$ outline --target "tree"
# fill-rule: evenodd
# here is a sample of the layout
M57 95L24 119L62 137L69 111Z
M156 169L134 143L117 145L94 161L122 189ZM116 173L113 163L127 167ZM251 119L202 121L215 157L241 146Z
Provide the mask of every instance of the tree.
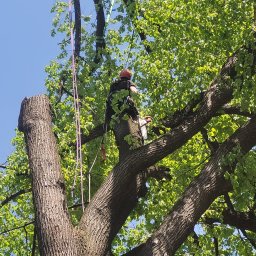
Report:
M91 171L93 199L89 200L83 213L80 203L81 195L78 188L73 186L75 174L75 128L73 122L72 81L67 50L68 22L60 23L60 17L65 16L66 3L57 3L54 8L56 12L55 29L67 33L62 43L62 53L59 58L64 64L53 62L47 68L49 76L46 82L49 96L38 96L23 100L19 121L19 131L15 141L18 150L8 159L7 169L2 173L1 214L5 217L1 221L1 242L5 238L1 252L19 254L29 251L34 255L39 251L43 255L169 255L213 255L229 255L235 252L241 255L252 255L255 251L255 161L256 127L255 106L255 38L254 23L255 7L253 1L238 2L233 0L212 2L204 1L127 1L117 2L111 26L105 20L105 12L109 8L107 3L95 0L97 24L95 34L89 34L90 17L82 17L79 13L79 1L75 1L76 13L75 25L76 33L76 57L78 72L83 134L84 175L83 180L87 183ZM103 132L102 124L108 87L117 72L128 61L136 72L134 78L143 93L139 100L142 115L148 113L154 114L154 122L150 130L150 141L135 148L123 138L127 128L132 129L132 133L138 133L138 127L129 120L121 120L116 138L109 131L106 144L107 160L103 162L98 159L93 169L89 171L97 155ZM121 140L119 160L115 140ZM25 136L28 158L24 149L23 132ZM20 236L13 243L13 236ZM88 194L88 185L84 194ZM31 191L33 195L33 211Z

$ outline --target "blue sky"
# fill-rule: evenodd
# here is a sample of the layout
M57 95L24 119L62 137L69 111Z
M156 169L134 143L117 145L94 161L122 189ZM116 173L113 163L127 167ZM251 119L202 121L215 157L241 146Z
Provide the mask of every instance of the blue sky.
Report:
M0 65L1 71L0 82L1 86L0 101L0 118L1 122L0 129L0 138L1 142L0 153L0 163L6 162L7 156L14 150L10 143L15 134L21 102L24 97L29 97L35 95L45 93L44 82L46 76L44 69L49 62L57 56L58 50L57 39L50 36L51 24L54 15L50 13L51 8L56 0L40 0L42 1L28 0L24 1L18 0L1 1L1 13L0 20L1 24L0 41L1 60Z

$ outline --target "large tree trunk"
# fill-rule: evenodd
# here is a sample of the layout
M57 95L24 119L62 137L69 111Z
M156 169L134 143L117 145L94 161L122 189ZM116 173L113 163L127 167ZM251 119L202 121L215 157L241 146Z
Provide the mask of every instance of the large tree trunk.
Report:
M141 172L179 147L199 130L201 126L220 107L215 98L224 97L220 102L225 103L227 94L219 93L214 97L210 89L211 101L206 101L208 111L203 111L199 108L194 117L183 123L169 134L150 144L128 152L120 163L116 166L107 179L102 185L86 209L78 226L73 228L70 220L65 199L65 189L60 167L60 163L55 138L51 130L51 121L49 101L46 96L38 96L23 100L19 122L19 129L24 132L27 146L32 178L33 196L39 244L41 255L83 255L100 256L111 255L111 244L115 236L136 204L146 178L141 176ZM195 223L216 197L227 190L226 183L222 176L228 168L220 165L223 157L239 146L241 150L241 154L245 154L256 142L255 130L256 126L256 119L254 116L249 123L240 129L228 140L221 146L202 172L191 184L184 193L183 197L177 202L163 223L146 243L131 251L128 255L173 255L177 249L190 233ZM229 166L229 172L235 168L235 163ZM202 103L202 108L206 106Z
M38 237L40 251L41 255L53 256L64 255L76 255L76 248L72 226L67 209L65 194L65 186L60 167L60 160L54 135L52 131L51 122L51 113L49 101L46 96L39 96L28 99L24 99L22 103L21 112L19 120L19 129L24 132L32 178L32 189L35 212L35 219Z
M19 121L19 129L25 133L25 137L32 176L33 198L40 251L41 255L79 255L100 256L111 255L111 244L114 238L135 206L140 196L144 193L145 183L147 176L143 174L147 169L182 146L206 125L222 106L229 102L232 98L233 89L230 77L235 78L236 74L235 67L237 57L235 53L223 67L219 76L213 82L196 109L179 121L175 127L168 133L147 145L131 150L129 145L123 140L125 134L135 131L135 138L140 139L138 126L133 123L129 124L130 120L120 123L121 130L116 129L115 133L120 153L120 161L100 187L87 207L77 228L72 226L67 209L64 183L60 168L60 161L54 136L51 130L51 116L49 102L46 96L38 96L23 100ZM191 184L184 193L183 197L178 201L163 223L147 242L132 251L127 255L172 255L189 234L196 222L211 203L217 197L225 190L223 176L225 170L220 168L221 157L225 155L237 146L243 148L242 154L246 153L256 142L255 129L256 125L254 116L249 124L242 128L221 146L202 172ZM235 164L229 167L231 171L235 168Z

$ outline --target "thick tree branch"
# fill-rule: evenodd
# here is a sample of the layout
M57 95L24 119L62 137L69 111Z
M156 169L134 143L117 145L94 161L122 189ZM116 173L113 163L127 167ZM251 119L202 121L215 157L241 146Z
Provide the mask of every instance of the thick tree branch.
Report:
M200 217L213 201L216 197L224 193L227 188L226 183L223 176L226 171L233 171L238 160L241 155L237 156L236 160L228 166L223 166L222 162L224 157L237 148L241 148L241 154L246 154L256 143L256 135L255 131L256 125L256 117L255 117L244 126L238 129L231 137L231 138L221 145L213 157L205 167L198 177L194 180L186 190L181 198L174 206L170 213L159 228L139 251L138 253L127 255L165 255L163 254L173 255L189 234Z
M96 31L96 52L95 56L94 61L95 64L99 64L102 58L102 52L105 48L106 43L105 42L104 34L105 28L105 17L102 0L94 0L95 7L96 11L96 18L97 22Z
M174 114L169 117L164 118L161 122L165 127L174 128L178 126L180 124L188 117L194 113L194 108L203 100L205 92L201 92L200 94L195 97L182 109L175 112Z
M250 212L241 212L233 211L229 209L228 209L223 212L223 223L226 224L237 227L237 228L242 229L249 230L256 233L256 215Z
M253 213L249 212L238 212L234 210L233 206L223 211L222 215L223 215L222 219L216 218L212 218L206 217L205 219L205 223L209 225L213 225L215 223L220 223L232 226L240 230L247 239L256 250L256 241L250 238L247 234L246 230L248 230L255 233L255 227L256 217Z
M194 108L202 103L206 92L201 92L198 96L193 98L183 109L177 111L169 117L164 118L161 122L166 127L174 129L174 128L179 126L183 122L191 116L194 115ZM229 83L232 83L232 80L236 79L236 74L235 65L237 61L238 57L239 51L238 51L232 55L223 66L220 72L219 76L217 76L211 84L221 84L224 80L224 83L230 79ZM216 112L215 112L213 116L218 116L223 114L235 114L250 117L254 114L245 111L241 111L238 107L232 107L225 104ZM85 143L91 140L103 135L104 131L103 128L103 124L100 124L91 131L89 135L83 135L82 142ZM154 132L159 135L160 135L158 127L153 127ZM238 50L243 50L247 48L242 47ZM246 51L251 52L250 47ZM255 65L255 63L252 64Z
M224 224L228 224L242 230L249 230L256 233L256 217L253 211L245 212L239 212L235 210L231 200L227 192L226 194L224 194L225 201L227 205L228 208L227 209L223 211L222 216L223 214L223 222Z
M223 67L219 76L211 84L197 108L168 133L149 144L138 148L122 155L122 160L116 166L99 189L87 207L78 226L74 230L68 215L63 178L60 171L60 161L54 136L51 131L51 123L49 102L44 95L23 100L19 122L19 130L24 131L32 176L33 198L35 207L36 221L38 225L38 237L40 250L43 255L55 255L49 249L48 244L60 245L67 255L76 255L73 248L77 248L75 237L79 236L79 245L87 248L82 252L87 255L109 255L111 244L113 239L131 211L135 206L144 183L144 177L138 179L142 172L182 146L205 126L222 106L228 103L232 99L233 87L233 80L236 76L235 64L237 60L237 54L234 54ZM139 247L139 253L134 255L163 255L167 252L172 254L186 238L193 228L194 224L215 198L229 189L223 175L227 169L232 170L235 166L236 162L229 166L223 166L223 158L239 146L244 154L256 143L255 127L256 123L254 116L247 125L237 131L231 138L221 145L199 176L192 182L160 227L146 243ZM101 243L95 249L95 242L100 239ZM174 230L176 239L172 239ZM59 232L55 231L57 226Z
M103 135L105 131L104 130L104 124L101 124L92 129L88 135L84 135L84 133L82 134L81 139L81 143L84 144L98 137L103 136ZM107 128L108 130L110 129L108 128Z
M80 0L74 0L74 4L75 18L75 56L76 64L78 61L80 56L81 42L81 13Z
M256 218L255 214L254 214L250 212L239 212L234 210L226 209L222 212L222 219L216 218L212 218L206 217L204 222L209 225L211 225L215 223L220 223L232 226L238 228L236 229L244 230L248 230L253 232L256 233L256 228L255 226Z
M221 110L217 113L216 112L216 116L218 116L224 114L228 114L233 115L231 114L238 115L239 115L247 117L251 117L255 114L253 113L251 113L247 111L242 111L241 108L234 106L224 105Z
M104 236L105 242L103 243L105 247L102 247L102 253L109 251L112 240L124 222L130 212L136 204L137 196L136 183L134 178L139 172L151 166L186 143L189 139L205 126L209 121L222 106L228 103L232 99L233 87L234 84L232 79L237 79L236 74L235 65L238 59L238 51L230 57L222 68L219 75L212 83L208 91L204 93L204 97L196 109L191 113L177 126L171 130L171 132L148 144L133 151L124 158L113 170L96 194L91 202L88 206L81 220L79 227L83 230L85 227L96 235L103 230L105 231ZM99 221L98 231L90 224L96 217ZM92 235L91 239L92 243L96 238ZM123 190L123 187L127 187L126 191ZM124 212L120 215L120 209ZM218 187L218 194L221 188ZM99 213L97 209L102 209Z
M51 118L51 112L49 100L46 96L36 96L31 98L23 100L20 113L18 126L20 131L24 132L32 178L32 189L35 212L35 216L40 253L43 255L55 256L64 254L58 254L54 247L61 245L67 255L74 255L73 251L76 246L73 237L73 227L70 220L67 207L64 182L60 168L60 160L57 147L56 140L52 131Z
M250 242L254 249L256 249L256 240L249 237L246 231L242 229L241 230L242 234L243 232L244 237L246 237L246 239Z
M192 110L191 106L195 107L198 103L199 104L202 99L203 98L198 98L197 100L193 99L184 109L176 111L172 116L164 118L161 122L163 126L171 128L175 128L190 115L192 114ZM250 113L246 111L241 111L240 107L228 106L230 105L225 105L213 116L219 116L225 114L235 115L239 115L247 117L252 117L254 113ZM105 124L101 124L92 129L88 135L82 134L82 144L86 143L98 137L103 136L104 132L103 125ZM158 136L162 133L159 131L164 129L165 128L155 127L155 126L150 129ZM211 142L213 147L212 149L216 148L218 147L217 142ZM207 135L206 134L205 131L201 130L203 136ZM203 96L203 93L199 94ZM194 103L196 105L191 105Z
M86 209L80 223L79 228L88 230L92 234L98 235L99 232L105 231L104 236L105 242L102 254L109 249L112 240L123 224L130 212L136 204L137 200L137 192L136 188L137 184L134 179L139 172L153 165L157 162L183 145L204 126L205 126L214 114L225 104L231 100L232 96L232 88L228 80L219 78L214 80L210 88L205 94L205 96L197 110L178 126L169 133L165 135L153 142L133 151L120 162L113 170L97 192L91 202ZM92 224L94 219L98 219L98 232ZM96 238L92 235L90 237L92 244ZM120 214L120 209L122 209L123 214ZM126 187L125 191L122 189ZM98 209L101 209L99 213Z

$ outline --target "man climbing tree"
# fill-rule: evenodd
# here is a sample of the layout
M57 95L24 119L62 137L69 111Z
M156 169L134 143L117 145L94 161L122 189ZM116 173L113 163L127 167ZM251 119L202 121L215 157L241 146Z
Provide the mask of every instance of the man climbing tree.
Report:
M59 97L60 74L65 70L70 74L70 58L68 49L63 50L60 63L54 61L46 69L48 76L46 82L48 95L32 97L23 101L20 113L18 134L14 141L17 150L8 158L8 167L1 173L0 200L0 255L11 255L82 256L110 256L217 255L255 255L256 245L256 155L255 151L256 139L256 76L255 72L256 60L255 36L256 20L255 0L241 1L234 0L204 1L177 0L115 1L114 13L109 20L111 27L104 19L105 13L110 13L110 1L95 1L95 17L80 15L82 22L81 37L81 48L77 63L79 104L81 102L81 126L83 133L83 171L81 176L84 182L84 195L90 194L87 175L99 149L100 137L103 133L103 119L109 86L118 72L118 66L126 66L128 59L136 73L136 82L139 86L143 103L140 113L145 116L144 109L154 114L154 128L149 143L145 145L127 142L141 142L138 124L127 113L119 120L119 115L128 110L121 107L131 90L125 89L113 93L112 103L109 118L114 120L113 132L109 133L106 146L107 160L103 162L98 158L91 173L91 200L85 203L85 211L81 206L81 189L76 185L72 198L73 179L77 175L76 160L76 149L73 145L77 134L74 123L74 111L72 93L72 78L69 74L62 84L63 97ZM58 1L53 10L56 14L54 32L66 30L66 4ZM71 35L67 31L61 47L65 47ZM115 138L119 146L118 151L115 145ZM156 167L164 164L165 169Z
M135 121L137 121L139 114L139 113L132 98L132 93L138 93L138 91L135 84L131 82L132 72L128 69L123 69L120 73L119 78L118 80L111 84L106 106L106 123L108 123L112 120L120 119L124 118L125 113Z
M141 146L146 138L146 124L152 121L151 116L146 116L145 120L140 118L139 113L132 96L134 94L139 94L135 84L131 81L132 73L129 69L124 69L120 72L118 80L111 84L109 94L107 99L106 110L105 126L109 125L113 130L115 135L116 141L119 151L119 156L121 160L123 153L127 153L130 151L129 148L135 148ZM107 127L104 129L107 130Z

